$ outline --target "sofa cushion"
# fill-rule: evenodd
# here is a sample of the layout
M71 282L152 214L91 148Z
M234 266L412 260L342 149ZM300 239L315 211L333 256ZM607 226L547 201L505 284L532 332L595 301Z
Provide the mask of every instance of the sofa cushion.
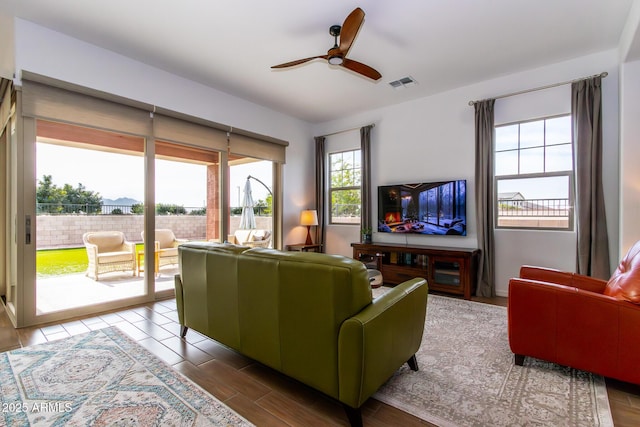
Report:
M621 261L618 267L605 287L604 294L613 297L617 299L631 302L635 304L640 304L640 240L632 247Z

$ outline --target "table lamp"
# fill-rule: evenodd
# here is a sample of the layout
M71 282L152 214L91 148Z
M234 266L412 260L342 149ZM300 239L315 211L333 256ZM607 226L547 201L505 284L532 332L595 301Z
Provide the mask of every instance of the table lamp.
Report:
M307 235L305 245L312 245L313 243L310 233L310 226L318 226L318 221L317 214L316 210L302 210L300 217L300 224L307 227Z

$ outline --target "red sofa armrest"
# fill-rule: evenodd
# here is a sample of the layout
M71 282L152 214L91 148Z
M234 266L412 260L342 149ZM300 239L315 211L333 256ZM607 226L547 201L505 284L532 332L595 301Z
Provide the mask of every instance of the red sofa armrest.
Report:
M640 342L637 338L637 332L640 328L640 307L602 294L583 290L577 287L561 285L526 279L517 278L509 280L508 331L511 351L517 355L529 356L635 383L640 383Z
M520 270L520 278L552 283L578 288L584 290L602 294L606 286L607 281L600 279L574 273L548 268L524 265Z

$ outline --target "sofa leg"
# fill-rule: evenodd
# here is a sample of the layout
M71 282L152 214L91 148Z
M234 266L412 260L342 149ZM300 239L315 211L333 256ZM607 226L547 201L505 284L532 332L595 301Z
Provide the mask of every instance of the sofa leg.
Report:
M514 354L514 359L515 365L522 366L523 366L525 357L524 355L516 354Z
M407 361L407 363L412 371L418 371L419 369L417 360L415 354Z
M184 326L181 325L180 334L181 338L184 338L186 336L188 329L188 327Z
M363 424L361 410L360 408L353 408L347 405L343 405L351 427L363 427Z

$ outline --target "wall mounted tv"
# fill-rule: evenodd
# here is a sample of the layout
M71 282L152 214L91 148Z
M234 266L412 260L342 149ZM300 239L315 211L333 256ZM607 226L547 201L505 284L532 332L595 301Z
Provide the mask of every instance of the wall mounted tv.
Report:
M378 232L405 233L429 235L466 235L466 180L456 180L424 183L391 185L378 187Z

